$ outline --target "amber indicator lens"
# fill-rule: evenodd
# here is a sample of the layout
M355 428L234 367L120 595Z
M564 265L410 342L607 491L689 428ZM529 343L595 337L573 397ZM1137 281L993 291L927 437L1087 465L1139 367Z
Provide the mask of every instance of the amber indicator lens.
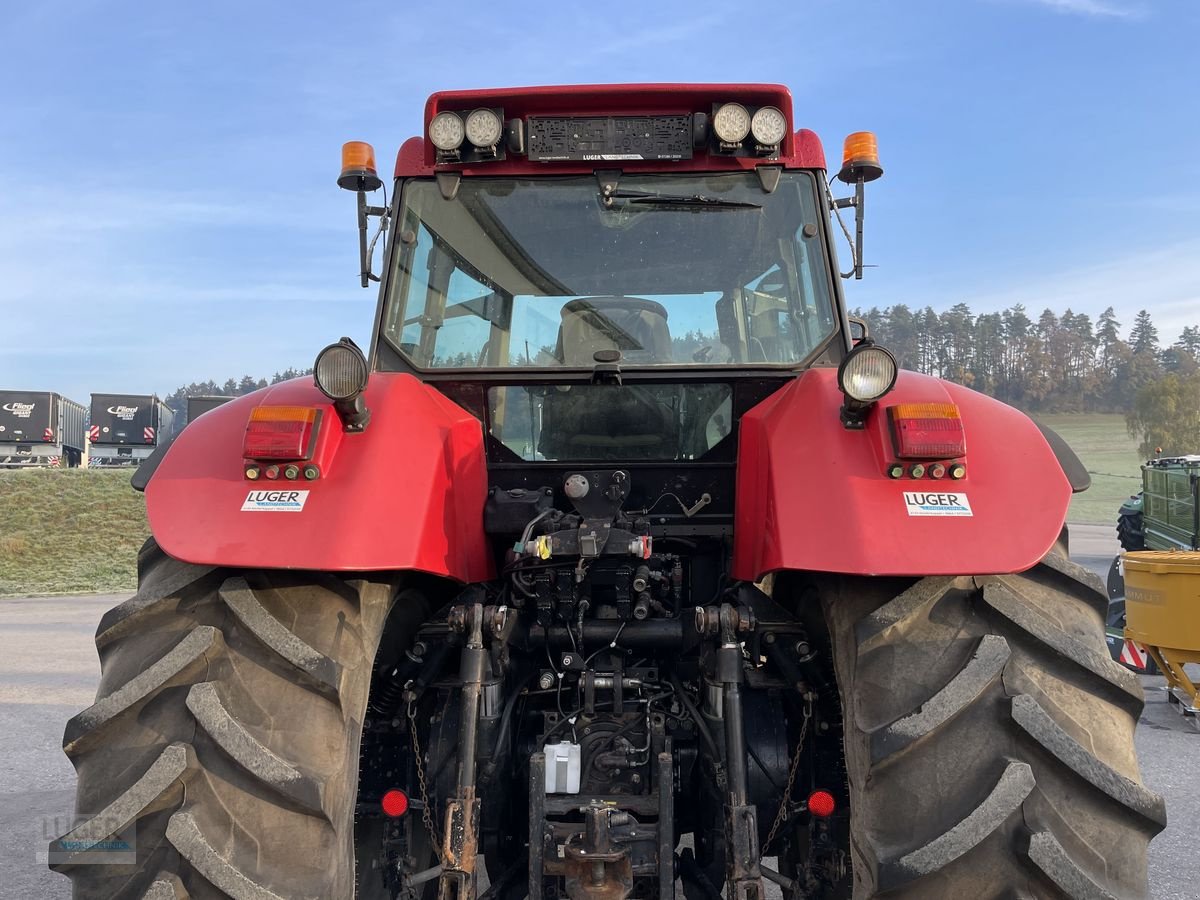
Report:
M310 457L320 412L315 408L301 407L274 407L262 406L252 410L246 429L243 452L244 458L262 460L300 460Z
M963 456L966 452L965 435L957 405L950 403L902 403L888 408L897 455L903 459L944 459Z

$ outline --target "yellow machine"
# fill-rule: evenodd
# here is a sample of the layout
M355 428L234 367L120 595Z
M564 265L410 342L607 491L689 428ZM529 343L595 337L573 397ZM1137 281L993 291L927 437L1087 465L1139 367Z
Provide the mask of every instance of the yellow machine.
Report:
M1139 551L1125 554L1126 637L1145 646L1166 678L1169 697L1178 704L1180 711L1200 728L1200 704L1197 685L1184 669L1188 663L1200 664L1200 551Z

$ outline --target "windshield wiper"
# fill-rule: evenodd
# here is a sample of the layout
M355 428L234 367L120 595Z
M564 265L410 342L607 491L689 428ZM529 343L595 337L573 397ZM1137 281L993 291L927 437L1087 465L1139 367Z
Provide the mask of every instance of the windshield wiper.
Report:
M744 201L736 201L703 195L679 195L661 194L642 191L619 189L603 195L606 200L611 198L626 199L632 204L681 207L697 209L761 209L761 204Z

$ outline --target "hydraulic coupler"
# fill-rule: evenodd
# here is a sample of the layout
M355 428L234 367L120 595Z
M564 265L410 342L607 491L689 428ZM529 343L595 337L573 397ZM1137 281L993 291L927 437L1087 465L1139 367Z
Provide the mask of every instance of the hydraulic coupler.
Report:
M716 660L716 681L721 684L726 757L726 797L725 812L726 878L731 890L730 900L763 900L764 888L759 863L758 830L755 805L748 803L747 751L743 721L742 684L744 680L743 655L739 636L754 630L754 620L751 612L723 603L720 607L696 608L697 631L704 635L717 637Z
M488 655L483 642L485 619L493 636L503 631L506 614L505 607L494 608L475 603L452 609L450 619L451 626L467 635L460 662L461 699L458 741L458 763L455 795L447 800L441 852L442 871L439 882L438 900L474 900L477 893L477 859L479 844L480 805L476 785L476 755L479 713L484 683L490 673Z

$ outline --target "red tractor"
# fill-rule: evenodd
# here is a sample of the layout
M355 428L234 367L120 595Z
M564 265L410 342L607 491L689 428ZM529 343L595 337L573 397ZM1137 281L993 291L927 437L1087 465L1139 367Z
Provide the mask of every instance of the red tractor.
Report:
M1143 690L1106 652L1104 586L1066 557L1065 510L1088 479L1068 447L1017 411L957 385L906 371L847 314L840 279L861 274L863 186L882 174L872 134L851 135L838 176L854 193L834 200L817 136L796 128L786 88L743 84L586 86L435 93L425 106L425 133L400 147L390 201L366 144L347 143L339 184L358 193L362 283L381 282L369 352L345 338L317 354L313 378L281 383L211 410L139 470L154 537L141 552L139 593L104 616L96 636L103 672L97 703L69 721L63 745L78 771L78 826L51 845L52 865L70 875L78 898L579 898L763 898L773 882L786 898L1146 897L1146 844L1165 824L1163 800L1142 786L1133 741ZM854 259L841 278L834 251L842 209L855 212ZM374 218L386 249L380 275L372 271Z

